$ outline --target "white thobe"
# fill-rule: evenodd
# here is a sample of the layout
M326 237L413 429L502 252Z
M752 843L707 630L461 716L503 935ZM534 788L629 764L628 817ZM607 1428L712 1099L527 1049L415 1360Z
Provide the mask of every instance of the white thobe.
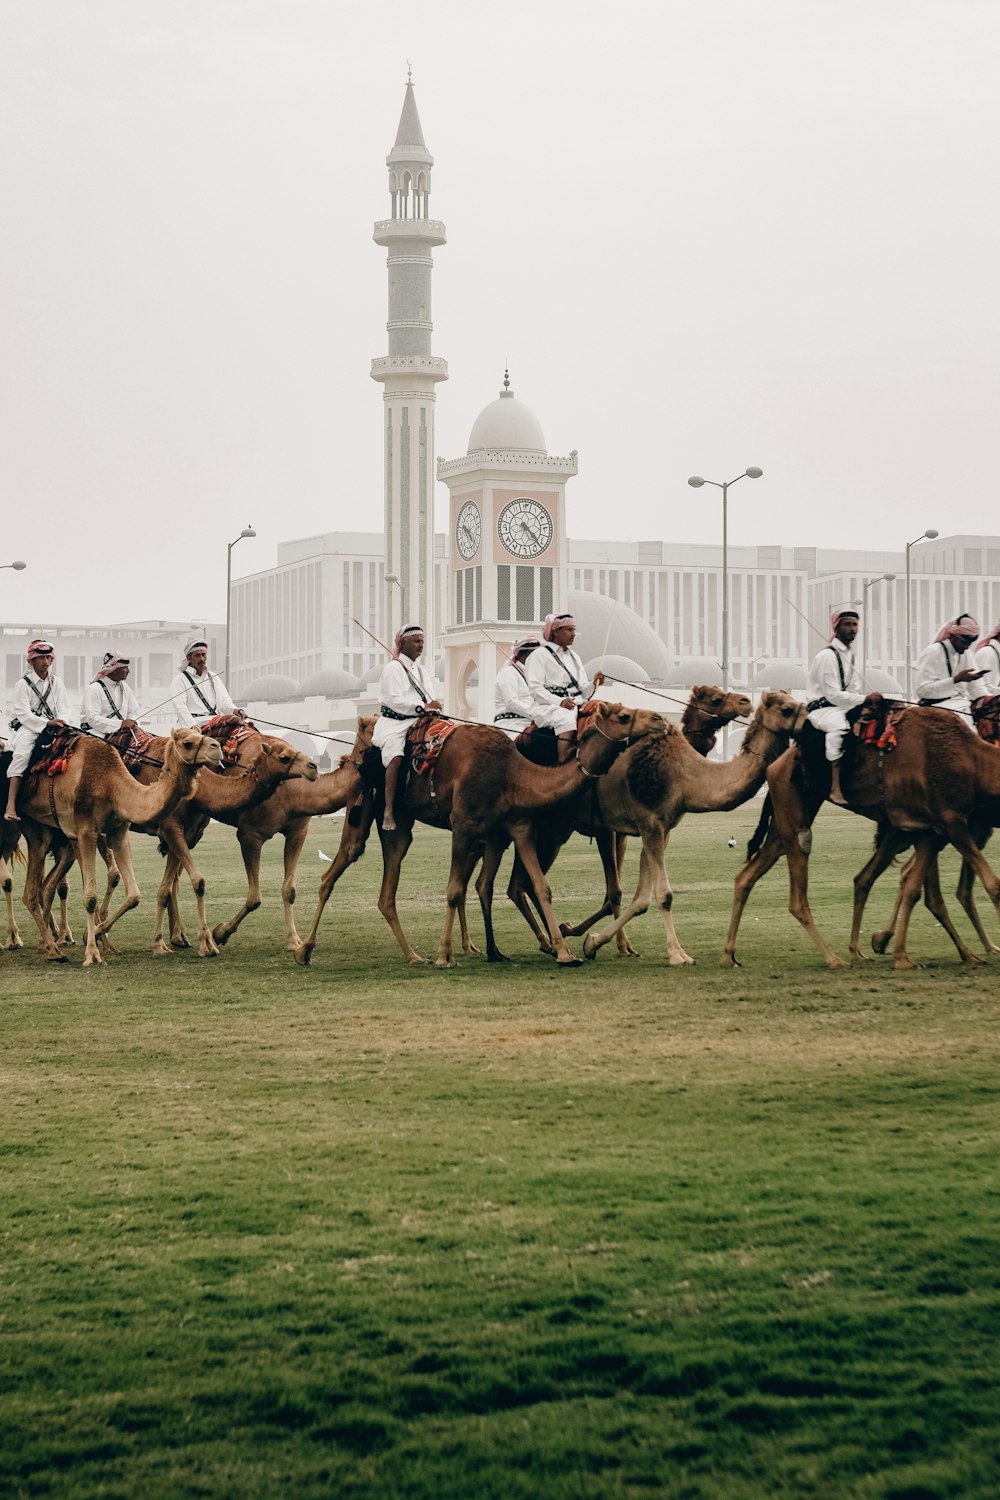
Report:
M426 703L435 697L434 683L427 669L418 662L400 659L393 659L383 668L379 683L379 705L403 717L397 718L382 714L377 718L373 734L373 745L380 750L384 767L404 752L407 732L413 721L423 710Z
M526 665L525 674L532 701L533 718L538 727L551 727L557 735L576 728L578 708L592 697L593 688L580 657L574 650L551 643L545 643L530 654ZM576 707L566 710L560 706L562 699L572 699Z
M826 735L825 748L826 758L833 763L842 758L843 741L849 729L847 711L861 703L865 696L852 648L837 638L818 652L811 665L807 680L807 703L824 698L827 705L809 711L809 722Z
M533 719L534 707L531 692L522 669L512 663L507 663L498 672L495 683L495 725L511 738L516 738Z
M236 706L219 675L208 670L199 676L190 666L181 669L171 683L170 694L175 710L175 725L189 727L199 725L204 719L235 712Z
M971 703L989 694L990 689L984 686L984 679L959 682L954 681L955 674L963 669L979 670L971 649L958 653L949 641L934 641L921 655L918 661L915 688L917 698L921 703L948 709L961 715L971 722Z
M990 696L1000 694L1000 643L995 639L990 639L984 647L975 653L975 665L978 670L985 670L987 675L979 680L984 689L986 694Z
M87 726L91 734L97 737L106 738L117 731L124 719L137 719L140 712L139 705L127 681L113 682L106 677L89 683L82 698L81 723ZM111 702L117 710L117 715L112 711Z
M10 718L19 720L21 727L15 732L10 747L13 757L8 770L8 777L22 776L26 769L38 735L53 718L69 722L70 713L68 694L61 679L51 673L43 679L30 666L15 686ZM39 695L44 695L49 688L46 711L39 708Z

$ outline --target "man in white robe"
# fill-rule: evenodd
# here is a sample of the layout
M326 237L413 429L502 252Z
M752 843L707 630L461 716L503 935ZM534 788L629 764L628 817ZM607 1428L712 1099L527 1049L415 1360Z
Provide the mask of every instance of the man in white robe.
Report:
M575 622L571 614L547 615L543 631L543 644L529 656L525 675L531 695L534 721L540 727L551 727L556 735L568 738L576 729L578 710L604 682L604 674L598 670L592 683L588 678L581 658L573 649L576 632Z
M140 708L127 680L130 669L130 659L116 652L107 652L104 658L104 664L83 694L81 725L93 736L106 739L122 728L136 729Z
M4 819L8 822L19 822L16 803L21 781L29 763L38 736L46 727L61 727L69 718L69 700L63 681L53 673L54 649L50 643L37 639L29 644L27 651L28 669L15 685L11 721L18 724L11 743L12 759L8 769L8 792Z
M425 712L441 710L442 704L434 695L434 684L429 672L418 660L424 648L424 635L422 627L410 624L395 635L393 657L382 670L379 683L380 714L376 721L372 743L380 752L385 772L385 804L382 827L386 831L395 831L394 803L408 731L414 720Z
M852 607L834 611L831 621L833 632L830 642L818 652L811 665L807 680L807 703L809 722L825 734L825 755L831 765L832 779L830 800L840 806L847 806L840 784L840 764L843 754L843 744L850 727L846 712L864 701L865 695L855 660L853 645L859 629L859 616Z
M532 721L534 716L534 705L531 691L527 682L525 665L531 655L541 644L537 638L529 637L515 644L510 658L498 672L495 683L495 725L511 738L516 739Z
M236 712L236 707L220 675L207 669L208 650L206 641L194 637L185 645L185 663L171 683L170 694L175 707L175 725L186 727L199 726L205 719Z
M963 614L945 624L918 659L915 689L920 706L943 707L961 715L969 727L973 728L971 712L971 703L990 693L982 680L987 672L977 665L972 648L979 634L979 626L969 614Z

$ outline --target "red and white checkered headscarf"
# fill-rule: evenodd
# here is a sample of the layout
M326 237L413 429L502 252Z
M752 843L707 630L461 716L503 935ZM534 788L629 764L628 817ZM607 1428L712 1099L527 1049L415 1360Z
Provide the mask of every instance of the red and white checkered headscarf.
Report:
M543 627L543 639L547 642L552 642L554 631L568 624L575 625L575 619L571 614L566 613L558 615L547 615Z
M1000 623L995 627L991 632L978 642L975 648L977 651L984 648L993 640L1000 640Z
M97 681L108 676L121 666L130 666L130 657L113 652L107 652L104 658L104 664L92 680Z
M29 663L39 657L46 656L54 654L54 648L51 643L41 639L35 639L28 644L26 655Z
M846 618L852 618L859 619L858 611L854 608L847 606L834 610L831 617L831 626L832 630L831 641L835 638L840 621Z
M967 614L961 614L945 624L934 638L935 642L947 642L952 634L958 634L973 640L978 636L980 627L973 617Z
M393 643L392 660L399 660L401 653L401 643L406 636L417 633L423 634L423 627L419 625L407 625L396 632Z

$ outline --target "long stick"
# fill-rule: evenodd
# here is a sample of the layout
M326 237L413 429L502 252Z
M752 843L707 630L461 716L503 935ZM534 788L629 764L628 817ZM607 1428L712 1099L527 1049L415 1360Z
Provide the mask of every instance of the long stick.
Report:
M364 626L356 617L352 617L352 622L367 635L378 645L391 656L393 650L385 644L382 640Z
M815 625L809 617L795 605L790 597L787 601L790 606L824 642L828 642L825 632ZM855 665L860 680L869 693L877 690L872 688L865 674Z

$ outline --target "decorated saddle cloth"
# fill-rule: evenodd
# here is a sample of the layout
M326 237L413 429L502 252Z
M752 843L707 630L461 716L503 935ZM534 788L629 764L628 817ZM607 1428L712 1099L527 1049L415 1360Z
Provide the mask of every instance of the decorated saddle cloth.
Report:
M546 767L555 766L558 762L558 743L554 729L549 726L539 726L532 721L515 739L514 744L521 754L534 764ZM597 714L597 700L591 699L579 707L577 714L577 731L570 737L569 744L575 743L581 730L586 729Z
M26 775L30 777L46 774L51 777L64 773L82 735L82 731L66 726L53 730L45 729L38 735Z
M981 739L1000 748L1000 695L993 695L973 701L971 710L976 729Z
M144 764L153 759L149 754L149 748L157 737L150 731L121 727L105 741L117 750L130 774L137 778L141 773Z
M880 694L870 694L860 706L852 728L860 743L888 753L897 747L896 725L907 707L902 702L884 697Z
M417 774L425 774L433 767L447 739L457 726L453 721L425 714L420 717L407 732L407 742L411 751L411 770Z
M217 741L221 748L225 767L237 764L239 748L242 743L249 735L258 733L252 722L244 718L242 714L226 714L213 717L204 721L197 726L202 734Z

